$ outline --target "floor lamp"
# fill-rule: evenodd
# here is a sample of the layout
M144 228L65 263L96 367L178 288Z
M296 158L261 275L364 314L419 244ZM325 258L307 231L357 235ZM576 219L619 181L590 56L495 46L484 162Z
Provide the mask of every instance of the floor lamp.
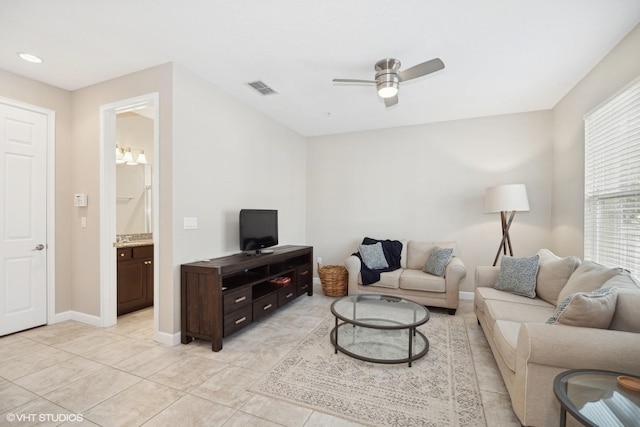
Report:
M492 266L496 266L501 251L506 255L508 246L509 255L513 257L513 251L509 234L509 230L516 212L517 211L529 211L529 206L526 188L524 184L513 184L509 185L503 185L486 188L485 196L485 213L500 212L502 227L502 239ZM507 212L511 213L507 220Z

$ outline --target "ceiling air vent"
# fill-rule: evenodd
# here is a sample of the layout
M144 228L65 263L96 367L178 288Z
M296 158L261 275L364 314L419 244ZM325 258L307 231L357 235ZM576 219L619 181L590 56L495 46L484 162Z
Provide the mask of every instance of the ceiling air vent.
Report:
M270 87L268 85L261 81L254 81L247 84L263 95L268 95L277 94L277 92Z

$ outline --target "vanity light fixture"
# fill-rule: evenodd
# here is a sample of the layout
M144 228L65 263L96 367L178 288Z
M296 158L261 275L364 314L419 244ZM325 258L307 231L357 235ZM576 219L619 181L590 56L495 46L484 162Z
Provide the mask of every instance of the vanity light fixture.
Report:
M22 59L28 62L39 64L44 62L43 59L33 54L32 54L25 52L18 52L17 55Z
M135 148L126 147L122 148L116 145L116 164L124 164L133 166L139 164L148 164L146 157L143 150ZM135 161L131 150L140 152Z

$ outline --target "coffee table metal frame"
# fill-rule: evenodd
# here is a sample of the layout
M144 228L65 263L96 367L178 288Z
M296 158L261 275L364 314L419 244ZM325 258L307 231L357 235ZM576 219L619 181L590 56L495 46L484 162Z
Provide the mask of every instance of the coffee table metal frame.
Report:
M588 375L611 377L611 391L616 390L624 394L631 393L638 393L625 390L616 384L616 377L623 375L640 379L638 376L603 370L589 369L574 369L560 373L555 377L553 385L554 393L561 405L560 422L559 426L564 427L566 424L566 415L567 411L577 420L585 426L590 427L597 427L594 422L581 413L569 396L567 392L567 386L571 378Z
M407 363L410 368L413 361L422 357L429 351L429 341L416 327L428 322L430 314L427 308L407 299L393 296L373 294L362 294L354 296L345 296L333 302L331 306L331 311L335 318L335 326L332 330L330 336L331 342L335 349L335 355L339 351L357 359L371 362L388 364ZM408 357L400 359L385 359L368 357L351 352L340 345L338 337L339 328L347 324L351 325L355 328L358 327L382 330L408 330ZM391 309L395 303L401 303L414 310L413 322L409 323L379 318L357 318L357 305L367 301L388 303ZM351 316L346 316L336 311L336 304L342 303L346 299L351 299L353 303L353 311ZM423 340L425 348L413 356L414 339ZM422 315L419 319L417 315L419 311ZM375 323L385 321L387 324ZM344 323L339 323L340 319Z

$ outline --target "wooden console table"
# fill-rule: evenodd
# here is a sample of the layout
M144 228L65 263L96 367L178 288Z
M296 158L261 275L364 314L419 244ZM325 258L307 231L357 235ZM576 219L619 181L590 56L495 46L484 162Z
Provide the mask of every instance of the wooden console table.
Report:
M265 253L258 255L249 255L241 253L214 259L181 265L181 343L187 344L196 338L211 341L213 351L221 351L223 338L228 336L286 304L304 293L310 296L313 294L312 278L312 268L313 248L309 246L281 246L273 249L273 253ZM270 282L271 279L282 276L292 278L287 285L277 285Z

